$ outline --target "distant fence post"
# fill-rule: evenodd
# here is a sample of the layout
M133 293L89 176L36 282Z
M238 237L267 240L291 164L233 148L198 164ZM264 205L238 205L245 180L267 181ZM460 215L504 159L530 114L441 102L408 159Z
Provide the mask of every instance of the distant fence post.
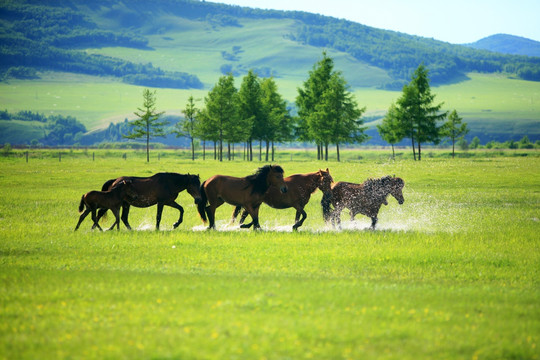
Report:
M27 150L25 155L26 159L26 163L28 163L29 154Z
M61 152L59 152L59 162L61 162Z
M95 161L95 152L93 152L93 161Z

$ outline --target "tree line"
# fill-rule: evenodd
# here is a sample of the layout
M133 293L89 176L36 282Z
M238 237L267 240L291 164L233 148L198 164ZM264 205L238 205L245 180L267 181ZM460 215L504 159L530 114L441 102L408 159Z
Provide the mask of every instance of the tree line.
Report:
M225 158L231 160L235 144L244 143L245 160L252 161L254 142L259 144L259 160L261 160L264 146L265 160L274 159L274 144L295 140L317 144L317 160L328 160L328 149L331 144L336 146L337 160L340 161L340 144L360 144L368 139L362 116L366 108L360 108L341 72L335 70L333 60L324 51L322 59L314 65L307 79L298 90L298 94L295 101L297 116L291 116L291 110L279 93L274 78L260 78L252 69L242 79L239 90L235 86L235 80L232 74L222 76L204 99L204 105L198 108L192 95L182 112L185 118L175 125L173 132L179 137L189 137L193 161L195 157L195 144L198 139L203 145L203 159L206 159L206 142L213 143L214 159L221 161ZM452 143L452 154L454 158L456 145L463 147L464 136L470 131L455 109L451 112L442 110L444 103L437 103L431 89L428 68L422 63L416 69L409 83L403 86L401 95L396 102L391 104L386 115L377 127L381 138L392 146L392 152L395 157L394 145L405 139L410 139L414 160L422 160L422 144L438 144L446 138ZM145 88L143 106L136 114L139 119L133 123L133 131L124 137L132 139L142 138L146 140L148 155L150 139L155 136L165 136L163 129L168 123L159 119L162 113L156 111L156 93ZM527 139L521 141L519 146L527 145Z
M298 94L296 101L299 116L291 116L291 109L281 95L273 78L260 78L252 69L242 79L239 89L235 87L235 77L231 74L223 75L205 97L203 106L198 108L193 97L189 98L183 112L185 119L177 124L173 132L178 136L184 136L190 138L193 160L195 156L195 141L200 140L203 145L203 160L206 156L206 142L213 144L214 158L222 162L224 158L232 159L235 144L244 144L245 159L252 162L254 155L254 145L258 144L259 160L265 155L265 160L274 159L275 144L295 140L317 143L318 159L328 159L328 147L335 144L339 160L339 145L349 143L360 143L368 139L361 117L366 108L360 109L341 72L334 70L334 61L323 52L323 58L314 65ZM143 95L143 106L136 114L138 118L131 133L125 137L133 139L144 138L148 145L151 137L164 136L163 127L167 124L159 120L161 113L156 111L156 93L145 88Z

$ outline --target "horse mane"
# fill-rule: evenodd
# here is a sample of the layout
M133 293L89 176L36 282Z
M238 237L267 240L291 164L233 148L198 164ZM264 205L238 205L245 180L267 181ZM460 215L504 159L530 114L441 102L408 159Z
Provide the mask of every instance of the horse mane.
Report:
M400 184L404 184L404 181L400 178L388 175L383 177L374 179L370 178L363 183L364 189L367 191L371 191L378 188L382 187L390 183L394 183L396 182Z
M363 186L366 191L370 191L374 190L383 186L388 182L391 181L392 177L388 175L384 177L372 179L374 178L371 178L367 179L363 184Z
M255 174L250 175L246 177L246 180L253 186L252 193L259 193L263 194L268 190L268 185L266 180L269 172L272 171L278 172L283 174L284 172L283 168L278 165L273 166L271 165L265 165L265 166L258 168Z

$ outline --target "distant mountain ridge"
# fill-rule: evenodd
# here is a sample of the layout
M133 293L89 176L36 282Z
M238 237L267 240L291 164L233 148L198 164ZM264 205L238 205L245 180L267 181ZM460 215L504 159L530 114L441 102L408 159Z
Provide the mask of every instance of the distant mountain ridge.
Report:
M523 37L506 34L495 34L479 40L473 43L465 44L467 46L475 49L484 50L513 55L522 55L534 57L540 57L540 42Z
M83 0L0 0L0 78L4 75L32 77L36 71L51 70L121 78L127 83L146 86L177 88L203 88L198 72L187 72L182 65L166 70L149 62L142 63L130 58L118 59L116 52L105 56L84 50L100 48L128 48L159 52L166 48L158 41L174 38L191 26L203 27L205 32L215 34L213 41L244 27L244 23L263 20L281 22L286 31L277 47L286 47L291 41L300 46L334 50L350 55L355 60L385 73L388 79L377 85L382 88L398 90L407 82L415 68L422 63L430 70L430 78L434 84L443 84L455 81L471 71L488 73L505 72L527 80L540 81L540 59L484 51L425 38L374 28L349 21L298 11L263 10L194 0L94 0L90 2ZM269 53L261 53L257 63L264 73L273 74L275 69L267 64L275 60ZM224 54L223 69L231 69L237 59ZM297 62L302 53L296 51L287 60L288 64ZM189 39L177 40L178 48L183 47ZM213 44L196 44L213 50ZM238 39L238 46L248 47ZM191 52L193 46L183 48Z

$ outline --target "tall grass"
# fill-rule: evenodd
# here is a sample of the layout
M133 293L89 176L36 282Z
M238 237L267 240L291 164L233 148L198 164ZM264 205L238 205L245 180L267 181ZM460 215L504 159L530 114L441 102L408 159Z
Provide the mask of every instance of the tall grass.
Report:
M128 155L124 161L102 150L94 160L87 156L29 158L0 158L0 358L108 358L251 359L255 358L334 359L466 359L538 358L540 335L540 255L538 242L540 189L538 157L509 157L458 159L425 158L422 162L363 159L345 163L281 160L287 175L329 167L335 181L359 181L392 173L405 179L405 203L400 206L392 197L380 213L377 231L369 231L370 220L359 215L354 223L343 214L344 230L336 230L323 224L320 207L320 192L315 193L307 207L308 218L298 233L291 232L295 211L261 207L262 231L240 230L228 224L233 207L224 204L217 212L218 231L205 231L191 197L182 192L177 201L185 207L185 222L172 231L179 212L165 207L161 231L154 231L156 207L131 210L130 221L135 231L90 231L91 221L86 219L78 232L72 231L78 219L77 207L81 194L100 187L105 180L121 175L148 175L161 171L198 173L203 180L216 173L244 176L253 172L260 163L195 161L166 156L147 164L142 157Z

